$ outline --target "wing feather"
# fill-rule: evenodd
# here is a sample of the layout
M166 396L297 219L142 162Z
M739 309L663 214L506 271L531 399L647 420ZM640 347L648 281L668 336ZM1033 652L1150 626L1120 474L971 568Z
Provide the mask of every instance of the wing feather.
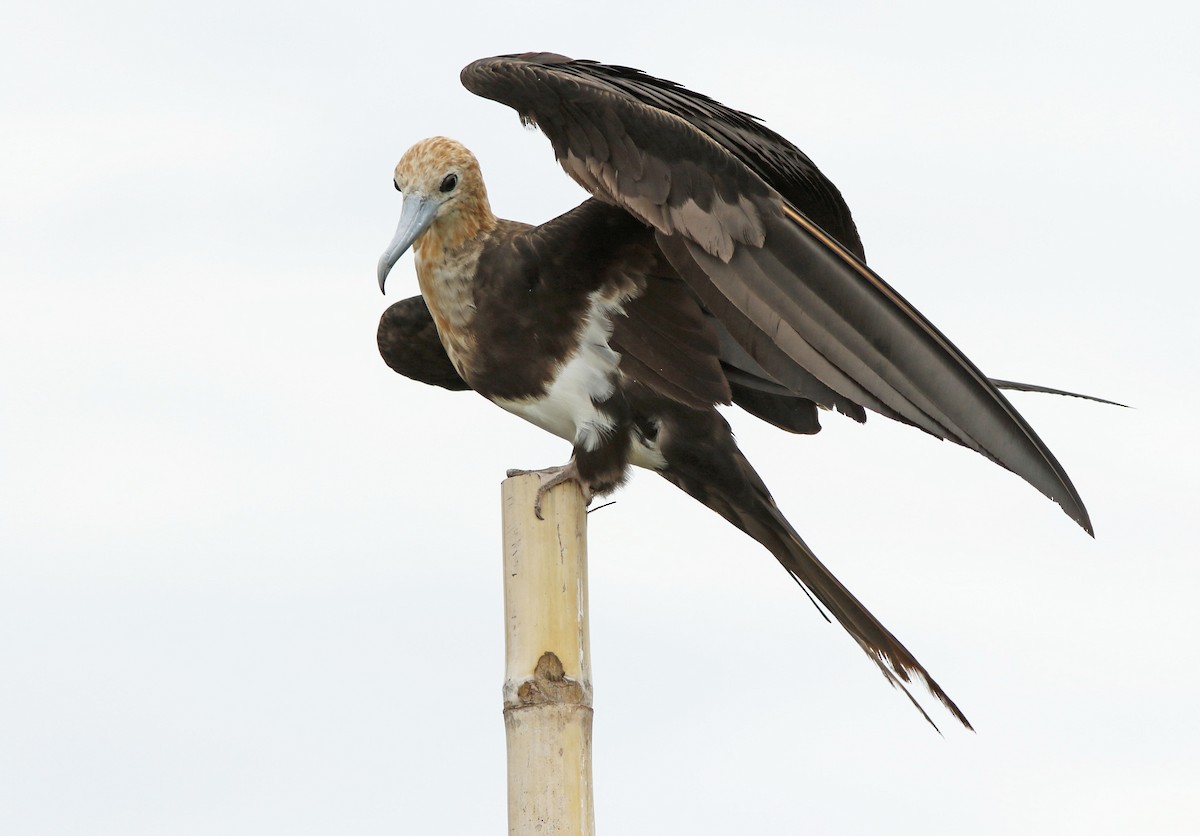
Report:
M393 303L382 313L377 332L377 343L380 354L389 367L398 373L417 381L461 392L470 388L452 364L438 336L432 316L423 297L416 296Z
M694 297L680 281L651 276L647 278L643 292L626 306L624 315L615 319L610 344L622 357L620 369L622 373L686 406L703 410L717 403L729 403L733 394L719 359L719 342L716 332L706 319Z
M681 87L626 68L579 62L553 55L486 58L465 67L461 79L471 92L509 105L544 131L565 171L598 198L623 207L659 232L659 245L706 306L759 365L792 391L811 397L802 387L815 379L841 397L979 451L1029 481L1090 532L1092 527L1080 498L1059 463L1011 405L965 356L861 260L861 246L840 196L798 149L748 116ZM623 175L625 166L633 166L643 176Z

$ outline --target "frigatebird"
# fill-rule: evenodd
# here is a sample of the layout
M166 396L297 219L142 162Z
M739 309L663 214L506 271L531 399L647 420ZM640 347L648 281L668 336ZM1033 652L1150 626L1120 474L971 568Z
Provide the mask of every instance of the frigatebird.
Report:
M928 717L905 686L915 675L969 729L966 717L919 662L821 563L780 511L766 486L739 449L716 405L733 403L789 433L817 433L819 409L832 409L861 422L870 410L979 452L1030 482L1091 534L1089 515L1061 465L1004 396L946 337L868 266L850 211L838 190L797 147L749 115L636 69L539 53L480 59L463 69L460 80L472 93L506 104L548 136L561 167L593 197L540 227L497 218L492 212L477 159L461 143L441 136L412 145L395 168L394 185L404 196L399 226L377 267L380 289L400 256L412 246L421 296L392 305L379 323L379 350L393 369L426 383L475 392L573 444L569 463L540 472L543 490L565 480L577 481L588 498L612 491L626 478L631 463L657 472L765 546L800 585L842 625L888 678Z

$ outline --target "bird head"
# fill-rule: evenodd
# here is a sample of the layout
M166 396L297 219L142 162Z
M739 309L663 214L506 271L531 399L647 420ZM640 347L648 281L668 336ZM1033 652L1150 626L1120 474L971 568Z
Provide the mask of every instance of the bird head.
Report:
M378 262L378 278L381 292L392 267L408 248L415 245L419 253L423 239L435 236L444 247L460 244L494 223L478 162L472 153L458 141L444 137L432 137L416 143L402 157L395 169L394 185L404 196L401 216L395 235Z

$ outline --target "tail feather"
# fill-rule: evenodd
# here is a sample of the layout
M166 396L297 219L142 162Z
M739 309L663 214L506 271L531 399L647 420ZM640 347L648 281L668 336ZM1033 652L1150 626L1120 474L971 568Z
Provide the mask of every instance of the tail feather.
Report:
M937 727L906 686L919 679L946 709L968 729L973 728L963 713L909 650L824 566L779 510L765 485L728 434L719 442L709 434L702 450L696 449L696 435L681 435L661 447L668 464L661 475L724 517L766 547L805 591L837 621L875 663L889 683L904 693L930 724Z
M935 728L935 724L906 687L916 677L967 729L973 727L955 703L914 656L820 561L783 516L769 495L764 495L760 507L744 513L746 531L771 551L793 578L821 602L879 668L884 677L895 687L901 690ZM742 458L745 468L750 469L749 463Z

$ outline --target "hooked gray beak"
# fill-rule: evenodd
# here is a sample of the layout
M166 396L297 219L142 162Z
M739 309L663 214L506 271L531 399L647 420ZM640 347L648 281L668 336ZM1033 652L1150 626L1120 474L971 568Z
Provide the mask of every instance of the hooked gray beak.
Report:
M378 279L381 292L385 292L385 283L390 270L403 254L432 223L435 218L439 204L435 199L414 195L406 195L403 202L402 211L396 233L378 263Z

